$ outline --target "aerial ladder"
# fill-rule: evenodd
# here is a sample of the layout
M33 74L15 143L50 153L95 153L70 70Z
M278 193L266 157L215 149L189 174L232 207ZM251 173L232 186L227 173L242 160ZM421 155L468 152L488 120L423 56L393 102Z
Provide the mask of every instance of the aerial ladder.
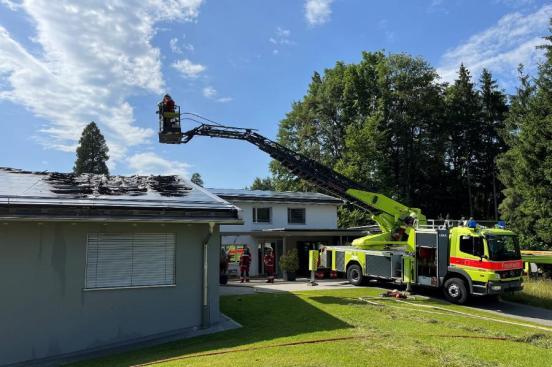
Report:
M330 246L322 263L334 271L345 273L350 282L355 285L363 284L367 277L423 286L443 288L446 297L453 302L464 303L469 295L497 294L521 289L521 257L516 235L504 228L485 229L472 220L468 226L451 227L444 225L437 227L429 223L420 209L406 206L384 195L372 192L368 185L358 183L322 164L263 136L254 129L222 125L190 113L173 113L166 115L159 110L159 142L167 144L187 144L196 136L247 141L268 154L295 175L311 184L324 193L341 199L345 202L369 214L372 220L376 222L381 232L355 239L352 246ZM200 125L182 133L181 124L182 115L188 120L197 121ZM501 257L495 253L496 248L508 249Z

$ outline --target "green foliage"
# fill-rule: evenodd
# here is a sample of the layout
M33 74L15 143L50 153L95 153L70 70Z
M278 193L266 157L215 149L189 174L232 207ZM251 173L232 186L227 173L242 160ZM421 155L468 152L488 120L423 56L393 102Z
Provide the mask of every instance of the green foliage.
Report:
M427 215L435 217L449 215L453 217L467 216L471 213L479 217L494 216L494 191L498 191L493 171L488 173L498 152L503 151L504 143L498 136L498 129L502 128L506 106L504 94L497 90L496 83L487 71L482 74L482 93L476 90L467 69L461 65L458 80L451 86L440 84L436 72L425 60L404 54L363 53L360 64L336 63L335 67L324 71L323 76L315 72L304 99L293 104L292 109L280 123L278 142L321 162L376 192L382 193L411 207L421 207ZM274 186L279 190L313 191L317 189L296 177L274 160L271 164ZM340 225L365 225L369 220L368 215L349 208L342 208L340 212Z
M205 186L204 185L204 182L199 173L193 173L190 180L193 183L201 187Z
M447 87L445 99L447 123L444 130L447 140L446 157L447 173L447 191L452 194L458 200L449 204L458 206L462 213L467 213L471 216L498 219L495 208L499 199L498 194L501 188L496 178L495 161L497 156L505 150L505 144L499 133L504 127L504 122L507 111L506 97L502 91L498 90L497 84L488 70L484 69L480 78L480 91L476 90L468 70L461 64L457 80L452 85Z
M76 151L77 156L73 170L75 174L91 173L96 174L103 174L108 175L109 173L106 163L109 158L108 151L109 150L104 137L95 123L91 121L84 129L81 137L79 141L79 145Z
M510 294L505 294L504 298L508 300L525 304L552 309L552 279L540 279L524 278L524 287L523 291Z
M294 272L298 270L299 268L299 264L298 253L297 249L293 248L293 249L288 250L286 254L282 255L279 260L281 270L283 271L290 272Z
M270 177L262 178L256 177L252 184L248 189L251 190L275 191L276 191L274 184L271 178Z
M529 80L527 76L520 72L521 85L512 101L512 111L509 116L504 134L510 149L502 155L498 162L500 170L499 177L505 187L504 191L505 199L500 207L504 216L521 236L523 246L529 248L552 248L552 22L551 25L551 35L545 38L547 43L541 47L545 49L545 61L540 65L538 75L534 83Z

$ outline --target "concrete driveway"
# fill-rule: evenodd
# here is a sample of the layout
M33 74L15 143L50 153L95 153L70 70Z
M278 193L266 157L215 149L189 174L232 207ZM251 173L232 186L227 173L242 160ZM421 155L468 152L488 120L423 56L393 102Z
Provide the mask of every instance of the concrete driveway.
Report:
M513 302L503 301L492 301L484 299L477 299L468 307L479 310L482 309L494 314L499 315L506 316L525 321L539 324L545 326L552 327L552 310L548 309L531 306Z
M345 280L341 279L329 279L317 280L318 286L311 286L309 282L310 279L304 278L299 278L293 282L288 282L281 280L275 280L275 283L266 283L266 280L262 279L252 279L250 283L241 283L238 281L233 280L228 282L228 285L220 286L220 295L234 295L253 294L257 292L265 292L274 293L319 290L355 288Z

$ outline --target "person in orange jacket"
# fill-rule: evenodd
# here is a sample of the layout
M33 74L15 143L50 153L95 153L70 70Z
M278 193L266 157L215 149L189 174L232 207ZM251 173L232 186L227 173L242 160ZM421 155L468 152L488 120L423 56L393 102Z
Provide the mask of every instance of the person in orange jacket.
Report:
M246 282L250 282L249 275L249 270L251 262L251 256L250 251L248 247L245 247L243 252L240 258L239 264L240 268L240 281L241 283Z
M265 249L266 253L263 260L265 269L265 272L267 276L267 283L274 283L275 261L274 256L272 250L272 248L268 247Z

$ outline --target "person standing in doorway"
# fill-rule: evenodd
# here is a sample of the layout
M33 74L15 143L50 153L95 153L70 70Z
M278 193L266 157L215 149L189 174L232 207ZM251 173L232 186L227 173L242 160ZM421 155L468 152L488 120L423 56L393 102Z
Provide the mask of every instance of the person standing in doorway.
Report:
M274 283L275 261L273 253L272 248L268 247L265 250L266 253L263 260L265 269L265 272L267 276L267 283Z
M251 260L251 256L249 248L246 246L241 256L240 257L239 265L240 267L240 281L241 283L246 282L250 282L249 275L249 271Z

